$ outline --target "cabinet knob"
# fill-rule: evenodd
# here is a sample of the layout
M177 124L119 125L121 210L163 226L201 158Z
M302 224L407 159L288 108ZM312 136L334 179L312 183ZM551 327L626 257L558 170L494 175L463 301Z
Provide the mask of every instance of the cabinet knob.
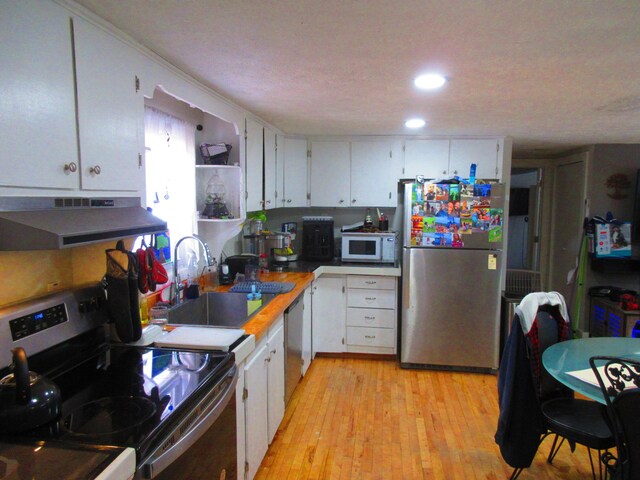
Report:
M356 199L352 199L352 203L356 203Z
M98 165L95 166L90 168L89 171L92 174L96 175L100 175L101 171L101 167Z
M344 203L344 201L345 200L341 199L339 201L340 204Z
M271 203L271 200L265 200L267 201L264 203L269 204Z
M277 351L276 349L272 349L270 353L275 355Z
M292 199L287 199L286 201L287 203L291 203L292 201Z
M272 360L268 357L264 359L265 363L268 363Z
M456 171L455 169L453 173L455 174L453 175L455 175L459 174L458 173L457 169Z
M446 174L448 172L445 170L443 170L442 174Z
M77 170L77 164L73 162L71 162L69 163L64 165L64 171L66 172L75 173Z

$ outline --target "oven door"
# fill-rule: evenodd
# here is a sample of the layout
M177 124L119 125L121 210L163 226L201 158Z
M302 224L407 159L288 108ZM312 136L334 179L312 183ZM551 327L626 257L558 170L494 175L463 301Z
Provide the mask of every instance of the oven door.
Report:
M382 260L381 236L355 235L343 235L342 240L342 260L348 262L378 262Z
M237 367L234 365L227 375L211 389L211 392L194 407L191 414L172 431L157 449L140 463L135 479L147 479L170 480L205 478L213 480L237 479L237 454L236 407L235 390L238 379Z

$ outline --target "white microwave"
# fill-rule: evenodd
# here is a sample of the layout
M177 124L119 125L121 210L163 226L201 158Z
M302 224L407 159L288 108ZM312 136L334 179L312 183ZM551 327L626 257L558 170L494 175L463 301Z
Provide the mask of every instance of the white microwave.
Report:
M393 263L396 261L397 243L398 235L394 232L368 233L354 232L342 232L342 254L341 258L343 262Z

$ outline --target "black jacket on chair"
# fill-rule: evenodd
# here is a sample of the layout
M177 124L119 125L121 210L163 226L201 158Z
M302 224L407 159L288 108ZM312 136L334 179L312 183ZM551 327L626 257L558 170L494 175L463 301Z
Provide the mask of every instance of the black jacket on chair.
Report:
M520 317L516 314L513 319L511 329L504 348L498 379L498 391L500 412L495 440L505 461L514 468L526 468L530 466L536 454L541 435L546 432L533 381L530 362L527 352L527 340L520 324Z

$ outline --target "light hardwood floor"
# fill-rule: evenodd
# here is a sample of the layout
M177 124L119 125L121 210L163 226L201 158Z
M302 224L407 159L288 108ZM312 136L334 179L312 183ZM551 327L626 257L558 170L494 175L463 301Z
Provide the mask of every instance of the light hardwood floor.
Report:
M505 464L493 439L498 417L497 392L497 376L491 375L400 369L396 361L317 357L305 377L298 386L286 410L285 417L255 479L274 479L508 479L512 469ZM520 479L579 479L592 478L586 449L579 445L573 455L565 444L551 466L545 462L552 440L548 437L540 448L532 466L521 475Z

